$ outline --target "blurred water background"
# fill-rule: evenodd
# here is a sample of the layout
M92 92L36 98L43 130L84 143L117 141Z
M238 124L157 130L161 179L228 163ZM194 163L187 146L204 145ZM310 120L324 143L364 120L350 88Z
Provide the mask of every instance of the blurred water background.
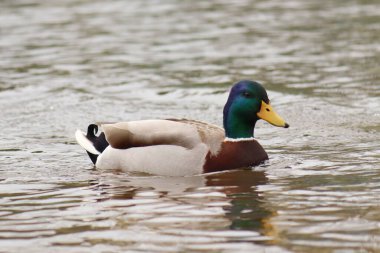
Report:
M380 252L380 2L376 0L289 0L180 1L138 0L67 0L63 1L35 0L1 0L0 8L0 252L301 252ZM289 129L275 128L266 123L258 124L255 136L268 152L271 160L261 166L251 169L177 178L106 172L94 169L84 151L75 143L73 131L95 121L114 121L174 117L188 117L221 125L223 108L230 86L240 79L253 79L265 84L275 109L291 124Z

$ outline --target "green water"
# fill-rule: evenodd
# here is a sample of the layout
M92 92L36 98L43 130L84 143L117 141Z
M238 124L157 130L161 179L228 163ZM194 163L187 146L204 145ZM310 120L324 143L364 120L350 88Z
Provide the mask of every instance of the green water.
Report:
M349 1L337 0L251 1L247 0L227 1L101 1L69 0L63 1L3 0L0 4L0 252L284 252L380 252L380 3L375 0ZM276 128L264 122L258 122L255 136L269 154L270 160L260 167L215 174L176 178L105 172L94 169L85 153L75 142L74 133L77 128L85 129L93 121L114 121L174 117L186 117L222 125L222 110L231 84L242 79L254 79L264 84L275 109L291 125L289 129Z

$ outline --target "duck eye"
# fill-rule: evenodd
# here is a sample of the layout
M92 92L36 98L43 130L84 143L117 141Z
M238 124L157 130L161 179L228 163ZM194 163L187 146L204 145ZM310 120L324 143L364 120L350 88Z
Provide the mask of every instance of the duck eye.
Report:
M242 95L247 98L249 98L253 97L252 94L251 94L248 92L243 92Z
M266 108L266 111L270 112L270 109L268 108Z

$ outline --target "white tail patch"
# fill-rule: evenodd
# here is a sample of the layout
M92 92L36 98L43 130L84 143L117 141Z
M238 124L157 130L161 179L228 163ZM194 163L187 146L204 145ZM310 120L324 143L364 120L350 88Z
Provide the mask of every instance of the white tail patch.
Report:
M93 145L93 144L86 136L82 131L78 129L75 133L75 136L78 143L81 146L86 150L91 153L97 155L101 154Z

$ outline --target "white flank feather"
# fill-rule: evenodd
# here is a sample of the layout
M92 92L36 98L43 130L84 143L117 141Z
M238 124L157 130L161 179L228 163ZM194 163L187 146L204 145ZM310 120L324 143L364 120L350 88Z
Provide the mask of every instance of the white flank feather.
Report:
M88 140L86 136L82 131L78 129L75 133L75 136L78 143L81 146L86 150L91 153L97 155L101 154L93 145L93 143L89 140Z
M143 172L151 174L167 176L183 176L199 174L203 173L203 165L208 151L208 147L202 143L191 149L187 149L183 147L175 145L157 145L142 147L138 147L127 149L115 149L110 146L108 146L98 158L96 163L96 167L103 170L112 170L119 169L123 171L130 171Z

